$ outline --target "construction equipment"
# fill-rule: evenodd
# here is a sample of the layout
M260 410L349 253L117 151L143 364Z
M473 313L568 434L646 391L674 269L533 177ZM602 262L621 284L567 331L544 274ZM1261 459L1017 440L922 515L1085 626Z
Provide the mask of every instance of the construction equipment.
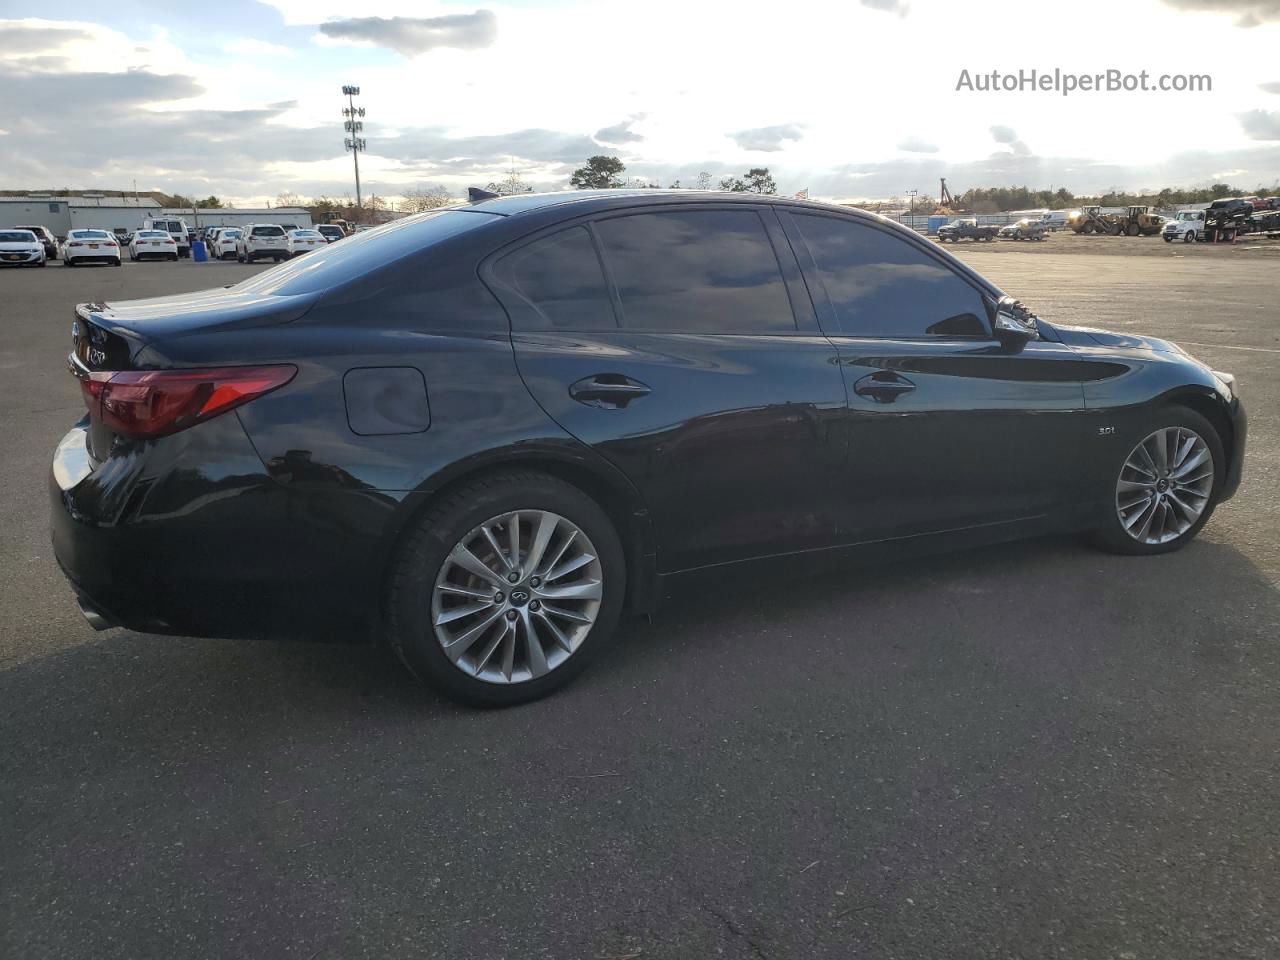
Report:
M1152 212L1150 206L1129 206L1125 213L1111 218L1119 232L1132 236L1150 236L1159 234L1166 219Z
M1119 231L1112 218L1101 214L1101 206L1083 206L1069 216L1067 224L1073 231L1079 234L1092 234L1096 233L1116 235Z
M935 215L950 215L963 212L966 205L953 196L947 186L946 178L940 178L941 185L939 203L938 208L934 211Z

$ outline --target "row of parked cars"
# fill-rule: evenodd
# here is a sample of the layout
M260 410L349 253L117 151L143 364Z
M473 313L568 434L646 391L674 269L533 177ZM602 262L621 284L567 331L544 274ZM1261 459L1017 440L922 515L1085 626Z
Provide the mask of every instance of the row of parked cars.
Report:
M61 259L65 266L99 263L120 266L126 253L132 262L153 259L176 261L189 256L194 242L204 241L211 257L218 259L236 259L240 262L253 262L261 259L286 260L344 238L346 234L338 225L324 225L314 228L299 228L278 224L252 224L245 227L220 227L189 233L181 220L147 220L143 227L128 235L120 236L105 229L83 228L71 230L61 243L46 227L34 225L0 229L0 265L44 267L50 260Z

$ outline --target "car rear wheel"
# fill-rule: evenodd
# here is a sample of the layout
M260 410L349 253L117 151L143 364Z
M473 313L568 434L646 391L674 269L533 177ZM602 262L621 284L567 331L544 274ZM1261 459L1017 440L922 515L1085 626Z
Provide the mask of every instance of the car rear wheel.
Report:
M1112 470L1105 514L1095 536L1102 547L1116 553L1143 555L1167 552L1181 548L1197 534L1212 514L1226 463L1220 437L1206 418L1188 408L1169 408L1118 446L1126 452L1117 466Z
M386 621L389 643L412 673L444 695L472 705L499 706L541 698L575 678L609 641L621 612L625 581L625 557L617 534L603 509L575 487L541 473L517 472L483 477L453 492L413 524L394 560L386 598Z

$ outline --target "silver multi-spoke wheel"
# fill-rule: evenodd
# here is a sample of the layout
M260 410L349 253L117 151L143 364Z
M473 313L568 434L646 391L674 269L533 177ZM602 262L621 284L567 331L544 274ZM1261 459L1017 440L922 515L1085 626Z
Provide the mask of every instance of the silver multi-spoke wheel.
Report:
M603 594L602 569L597 551L582 529L562 516L543 510L518 510L495 516L465 534L444 559L433 589L431 614L435 637L449 660L467 675L490 683L507 684L534 680L558 668L579 648L597 619Z
M1116 507L1120 522L1129 535L1140 543L1156 545L1176 540L1194 526L1209 504L1213 489L1215 470L1211 451L1201 435L1186 427L1167 427L1153 432L1138 444L1129 455L1121 470L1116 489Z

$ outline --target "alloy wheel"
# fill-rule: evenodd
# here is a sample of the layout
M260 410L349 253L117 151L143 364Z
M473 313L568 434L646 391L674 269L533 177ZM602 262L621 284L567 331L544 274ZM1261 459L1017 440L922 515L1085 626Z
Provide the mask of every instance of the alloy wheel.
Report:
M543 510L520 510L497 515L476 527L460 539L444 560L433 589L431 614L435 637L450 662L467 675L490 683L509 684L535 680L560 667L581 645L596 622L603 594L602 569L598 553L583 530L563 516Z
M1116 489L1116 510L1121 523L1128 534L1138 542L1150 545L1167 543L1183 535L1195 525L1210 502L1215 474L1212 453L1202 437L1187 427L1166 427L1152 433L1132 449L1121 470Z

